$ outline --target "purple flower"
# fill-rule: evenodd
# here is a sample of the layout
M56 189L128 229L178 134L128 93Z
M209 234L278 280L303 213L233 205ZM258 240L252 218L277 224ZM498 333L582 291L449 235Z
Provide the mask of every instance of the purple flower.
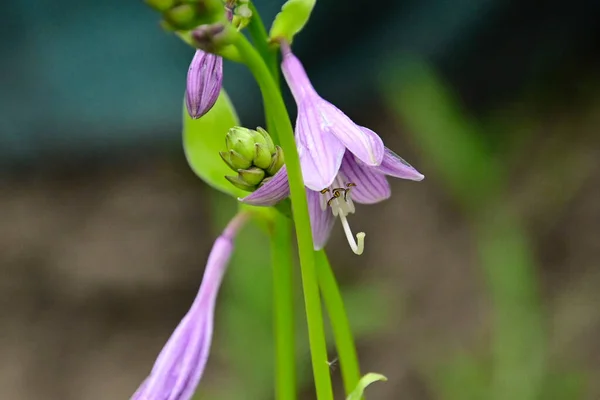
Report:
M214 105L219 95L222 86L223 72L223 62L222 57L197 49L188 71L186 90L186 105L189 115L196 120L206 114Z
M355 254L363 254L365 233L358 233L355 240L346 217L355 212L354 202L372 205L388 198L392 195L385 175L409 180L420 181L425 177L392 151L385 147L381 139L375 132L355 124L341 111L318 95L312 86L301 63L291 52L286 44L282 43L283 62L282 69L287 82L297 103L298 113L296 124L296 139L304 181L306 188L315 250L323 248L328 239L336 217L340 218L348 241ZM245 203L266 206L275 204L290 195L286 169L282 169L272 179L250 195L240 200Z
M247 214L238 214L229 224L223 233L215 242L209 257L200 289L191 307L179 324L165 345L157 358L150 374L130 399L135 400L187 400L192 397L201 378L209 355L213 329L213 320L216 299L221 282L233 249L233 239L247 218Z

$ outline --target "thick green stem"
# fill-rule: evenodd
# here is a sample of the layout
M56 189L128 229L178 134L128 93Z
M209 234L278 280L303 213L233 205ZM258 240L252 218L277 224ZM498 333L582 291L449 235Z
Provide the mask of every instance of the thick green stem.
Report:
M312 236L306 194L303 181L298 153L295 144L292 126L284 103L280 93L266 65L260 56L244 36L238 33L233 38L233 43L258 82L262 93L265 107L269 109L269 114L278 133L285 154L292 204L292 209L296 231L300 261L312 363L317 395L319 400L333 400L333 395L329 367L327 363L327 353L319 290L315 265Z
M247 28L250 35L258 51L267 65L277 87L279 87L279 71L277 59L277 49L270 47L268 41L268 34L262 20L253 2L249 2L249 6L252 13L252 18L250 23Z
M324 250L317 252L317 272L321 291L333 331L336 346L340 363L342 376L346 395L347 396L355 389L361 377L359 363L352 333L345 309L343 300L337 283L326 254Z
M275 218L273 228L270 234L273 278L274 331L276 354L275 365L276 383L275 392L277 400L294 400L296 396L295 340L293 281L293 263L291 247L291 227L290 220L279 213Z
M248 3L252 13L252 18L247 28L250 35L259 53L268 67L278 89L279 89L279 72L277 54L276 50L269 47L268 42L268 35L262 20L252 1ZM279 135L274 125L272 116L270 114L271 110L265 106L265 118L267 125L267 130L273 137L275 143L279 144Z

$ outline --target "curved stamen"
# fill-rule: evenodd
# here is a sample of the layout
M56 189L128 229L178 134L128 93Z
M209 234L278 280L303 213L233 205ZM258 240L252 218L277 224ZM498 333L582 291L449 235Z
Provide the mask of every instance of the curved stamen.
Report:
M357 241L355 241L353 234L344 213L338 213L341 221L349 244L354 253L358 255L362 254L364 250L364 239L366 235L364 232L357 233L356 237Z

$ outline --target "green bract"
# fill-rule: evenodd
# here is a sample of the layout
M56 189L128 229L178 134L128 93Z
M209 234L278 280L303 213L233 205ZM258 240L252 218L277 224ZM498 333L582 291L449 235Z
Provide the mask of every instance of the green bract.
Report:
M387 381L386 377L380 374L374 373L368 373L362 377L354 391L348 396L346 400L360 400L362 397L366 387L373 383L377 381Z
M232 185L223 177L231 172L228 166L222 162L219 152L223 147L226 135L230 128L239 124L237 115L226 93L223 89L213 108L201 118L194 120L188 114L184 105L183 110L183 142L185 154L190 167L201 179L214 188L237 198L245 196L245 192Z
M270 40L285 39L288 43L292 42L293 38L304 26L308 21L316 0L288 0L282 7L281 12L277 14L270 31Z

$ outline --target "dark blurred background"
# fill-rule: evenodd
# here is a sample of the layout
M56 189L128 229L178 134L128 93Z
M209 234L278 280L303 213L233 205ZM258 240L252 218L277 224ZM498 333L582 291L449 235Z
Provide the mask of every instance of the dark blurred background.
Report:
M600 399L600 109L600 3L596 1L559 1L411 0L376 4L366 0L338 2L319 0L310 22L293 44L320 93L362 124L378 132L388 145L427 176L423 183L392 182L393 198L379 205L360 207L351 224L369 235L365 255L354 257L337 228L328 247L357 337L363 370L384 373L390 380L368 388L371 399L557 399ZM186 73L193 51L158 27L158 16L141 2L63 0L58 2L38 0L3 3L0 75L0 399L125 399L133 392L195 295L212 241L235 209L235 201L209 189L187 166L181 146L181 105ZM266 239L249 227L241 237L220 297L213 351L198 399L272 399L271 283ZM263 125L258 91L249 74L240 66L227 64L225 84L245 126ZM302 398L314 398L299 300L299 379L303 386ZM257 0L264 21L271 21L283 1ZM340 400L342 396L338 369L333 371Z

